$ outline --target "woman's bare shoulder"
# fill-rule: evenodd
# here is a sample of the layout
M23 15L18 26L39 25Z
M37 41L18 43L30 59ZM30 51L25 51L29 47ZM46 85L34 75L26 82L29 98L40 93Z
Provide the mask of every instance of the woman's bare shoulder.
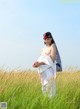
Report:
M45 51L45 47L44 46L41 50L41 54L42 53Z
M51 48L56 48L55 44L53 44L52 43Z
M44 50L46 47L45 46L41 49Z

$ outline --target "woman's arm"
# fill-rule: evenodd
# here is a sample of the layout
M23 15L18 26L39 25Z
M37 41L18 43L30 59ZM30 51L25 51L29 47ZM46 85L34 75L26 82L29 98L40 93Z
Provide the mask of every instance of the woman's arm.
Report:
M38 61L34 63L33 66L34 67L39 67L41 65L45 65L45 63L43 62L38 62Z
M43 62L38 62L39 67L41 65L45 65L45 63Z
M50 56L53 61L55 61L56 57L56 48L54 43L51 47L51 51Z

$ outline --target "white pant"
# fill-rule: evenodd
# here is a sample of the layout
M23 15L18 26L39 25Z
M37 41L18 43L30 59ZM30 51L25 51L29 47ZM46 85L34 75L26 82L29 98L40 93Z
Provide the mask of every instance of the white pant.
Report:
M55 82L54 77L55 69L54 72L52 68L50 68L48 69L42 73L40 73L41 77L41 79L42 89L44 94L48 92L49 96L50 97L54 96L56 92L56 80Z
M51 87L50 84L48 84L44 85L46 86L42 85L42 90L45 95L48 91L48 94L50 98L54 96L56 93L56 81L54 80L53 79Z

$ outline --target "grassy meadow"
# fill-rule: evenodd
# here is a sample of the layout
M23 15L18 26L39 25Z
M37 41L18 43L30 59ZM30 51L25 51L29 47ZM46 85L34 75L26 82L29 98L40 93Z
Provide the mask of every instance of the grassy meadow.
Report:
M41 89L41 85L39 77L36 71L27 70L23 71L12 71L8 72L3 70L0 70L0 102L7 102L7 109L80 109L80 71L75 72L66 72L66 71L61 73L57 73L56 86L56 94L53 98L49 99L47 95L45 96L44 96Z

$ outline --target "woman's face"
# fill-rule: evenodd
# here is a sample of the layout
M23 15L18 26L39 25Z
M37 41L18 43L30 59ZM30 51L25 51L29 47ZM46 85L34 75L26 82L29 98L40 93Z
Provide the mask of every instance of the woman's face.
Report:
M44 42L46 45L50 45L52 40L52 38L48 38L44 40Z

